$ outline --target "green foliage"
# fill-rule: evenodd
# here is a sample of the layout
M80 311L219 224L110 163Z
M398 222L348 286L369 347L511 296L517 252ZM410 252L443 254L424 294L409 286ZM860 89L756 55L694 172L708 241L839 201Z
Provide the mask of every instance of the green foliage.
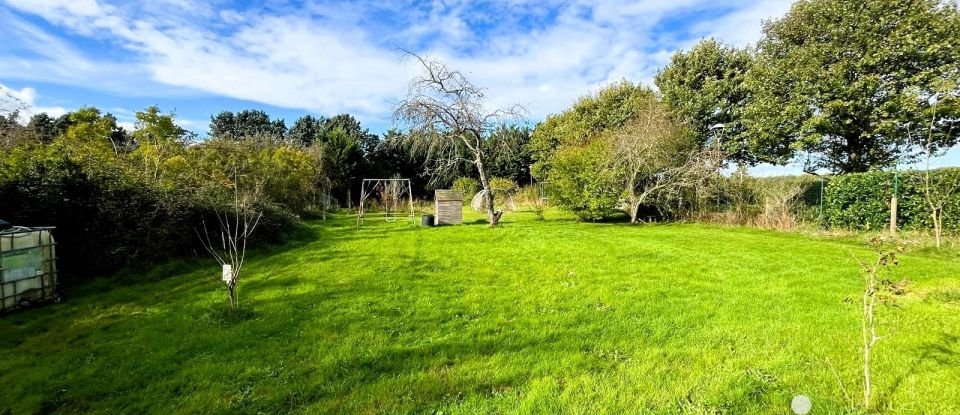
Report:
M622 189L614 172L609 167L608 148L602 141L594 141L584 146L563 148L554 155L550 177L549 187L551 202L568 210L581 220L601 220L617 211Z
M796 3L785 17L766 23L756 60L745 81L751 95L744 113L751 149L761 160L776 163L786 163L799 152L812 154L811 167L823 167L835 172L860 172L892 166L910 156L917 143L911 141L918 128L932 128L935 146L947 146L957 141L960 133L955 121L960 114L960 101L957 96L960 67L960 14L955 3L936 0L892 1L884 0L814 0ZM948 121L930 124L934 117Z
M601 89L595 96L584 97L571 108L558 115L551 116L534 131L531 147L537 159L534 172L550 184L551 199L554 204L570 211L582 220L598 220L625 209L634 219L642 207L650 207L660 213L674 212L688 203L700 182L716 172L709 167L721 161L711 162L686 128L676 122L654 92L645 86L622 82Z
M571 108L561 113L548 116L546 120L536 126L532 134L529 146L532 157L536 162L533 169L535 177L542 178L547 177L552 166L554 154L562 147L585 145L599 134L606 131L613 131L621 128L634 119L646 108L651 97L655 97L655 92L642 85L624 81L604 87L595 94L580 98Z
M283 139L288 130L283 119L271 120L268 114L261 110L244 110L239 112L223 111L211 117L209 135L213 137L231 138L238 140L251 137L263 137L278 141Z
M469 200L480 190L480 184L478 180L471 177L461 177L454 180L451 186L451 189L459 191L463 194L465 203L469 203Z
M523 126L500 126L491 133L491 137L483 143L487 157L485 161L485 168L490 176L508 178L518 183L528 183L530 179L530 169L533 163L532 155L528 144L531 139L531 129Z
M673 55L669 64L660 70L655 81L665 103L675 118L687 124L692 130L701 147L705 147L708 142L718 136L731 159L750 163L754 159L742 144L745 139L742 121L742 110L747 101L748 92L743 84L745 75L753 61L749 50L730 47L710 38L699 42L688 51L678 51ZM718 124L723 124L723 129L713 128Z
M866 173L841 175L831 179L826 187L824 213L826 224L836 227L863 230L880 230L889 226L890 210L890 200L893 194L895 176L898 176L898 227L903 229L918 230L932 229L930 209L925 202L920 178L921 172L912 171L906 172L871 171ZM943 215L944 230L956 232L960 229L960 192L955 192L944 208ZM931 178L935 185L939 183L956 183L956 176L960 174L960 169L940 169L931 172Z
M536 161L533 170L534 175L549 182L551 203L568 210L582 220L599 220L615 213L623 189L611 168L609 144L601 141L601 136L621 129L647 110L651 100L656 100L655 92L644 86L624 81L604 88L593 95L582 97L569 109L559 114L551 115L534 129L529 146L532 156Z
M215 211L232 205L234 185L259 192L257 207L266 212L254 239L261 241L276 240L297 214L305 210L310 202L317 174L313 159L300 148L276 142L269 138L211 139L187 147L190 135L176 125L173 114L162 114L156 106L137 113L136 130L126 138L119 137L115 118L94 108L84 108L70 114L63 134L46 144L43 140L27 142L0 153L0 217L19 225L56 225L62 280L69 284L77 278L104 275L124 266L146 263L202 250L197 241L196 229L203 223L216 224Z
M510 178L498 177L494 177L490 179L490 187L492 191L499 195L504 195L511 196L516 193L519 189L518 184Z

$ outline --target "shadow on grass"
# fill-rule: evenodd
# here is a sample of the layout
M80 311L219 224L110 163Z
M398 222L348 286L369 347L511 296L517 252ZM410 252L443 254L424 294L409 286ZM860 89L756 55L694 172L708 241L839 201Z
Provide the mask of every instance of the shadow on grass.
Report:
M960 365L960 351L955 345L960 344L960 337L944 333L940 333L939 341L933 342L927 342L919 348L920 354L905 368L904 372L897 375L888 390L882 392L876 404L878 408L892 408L892 398L900 388L904 381L917 374L926 363L934 363L940 366L950 367Z

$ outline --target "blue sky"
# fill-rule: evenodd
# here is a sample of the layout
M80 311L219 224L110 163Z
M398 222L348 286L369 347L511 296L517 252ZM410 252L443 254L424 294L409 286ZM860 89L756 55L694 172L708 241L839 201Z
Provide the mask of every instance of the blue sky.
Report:
M736 45L747 45L759 39L762 20L785 14L792 0L657 0L617 1L613 0L389 1L297 1L159 0L145 1L89 0L0 0L0 83L33 107L33 111L64 112L88 104L113 113L124 123L132 123L133 112L155 104L165 111L175 111L182 125L203 135L211 114L224 110L261 109L290 123L303 114L326 115L349 112L376 133L389 129L392 104L402 97L416 66L401 59L401 48L437 58L466 73L473 82L489 89L490 106L525 105L533 122L569 106L578 97L621 78L648 83L673 52L708 36ZM960 155L953 153L946 163L960 165ZM769 167L759 172L796 171Z

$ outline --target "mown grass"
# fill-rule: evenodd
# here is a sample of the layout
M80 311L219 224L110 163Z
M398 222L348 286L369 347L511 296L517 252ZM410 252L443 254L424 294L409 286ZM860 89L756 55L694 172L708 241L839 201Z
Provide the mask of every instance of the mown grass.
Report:
M229 314L215 263L204 258L155 268L139 281L114 285L107 280L85 286L61 304L0 316L0 413L425 413L540 413L787 414L794 394L811 396L815 413L857 413L861 396L859 296L862 282L855 257L870 258L872 252L857 243L751 229L684 224L638 226L576 223L552 211L546 221L535 221L530 213L508 214L502 229L489 229L481 223L431 229L371 220L357 232L350 216L310 223L305 235L284 246L255 252L248 262L239 294L243 313ZM956 253L904 253L896 273L909 281L907 294L880 312L881 341L875 350L874 373L877 410L886 413L960 413L960 267ZM834 366L854 404L849 402L830 366Z

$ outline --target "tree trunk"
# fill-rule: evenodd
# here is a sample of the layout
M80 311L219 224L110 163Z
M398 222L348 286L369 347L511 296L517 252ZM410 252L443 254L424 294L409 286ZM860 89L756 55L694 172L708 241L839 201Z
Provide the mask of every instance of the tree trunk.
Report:
M485 194L484 199L484 203L490 225L490 227L496 227L498 224L503 212L495 210L494 195L489 183L489 180L485 171L482 155L478 153L476 156L475 162L479 175L482 188Z
M938 210L934 209L932 213L932 217L934 230L935 242L938 249L941 247L941 231L942 227L941 223L942 219L942 216Z
M231 310L236 310L237 306L235 296L235 285L231 284L227 284L228 292L228 296Z

